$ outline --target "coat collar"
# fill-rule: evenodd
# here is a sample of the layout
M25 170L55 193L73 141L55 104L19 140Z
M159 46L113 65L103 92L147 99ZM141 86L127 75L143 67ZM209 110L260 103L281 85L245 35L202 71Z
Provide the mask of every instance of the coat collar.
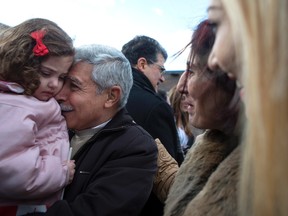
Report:
M153 92L156 93L154 88L149 79L140 71L134 68L132 68L133 80L134 81L133 85L136 86L143 88L148 89Z

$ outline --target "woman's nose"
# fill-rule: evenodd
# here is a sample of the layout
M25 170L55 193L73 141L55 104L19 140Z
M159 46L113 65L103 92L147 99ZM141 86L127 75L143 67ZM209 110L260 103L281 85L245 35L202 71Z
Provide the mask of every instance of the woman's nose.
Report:
M218 61L216 57L213 52L213 49L208 58L208 66L210 70L215 71L219 68Z
M180 77L177 84L177 89L180 93L184 93L187 92L187 85L188 77L189 73L185 70Z

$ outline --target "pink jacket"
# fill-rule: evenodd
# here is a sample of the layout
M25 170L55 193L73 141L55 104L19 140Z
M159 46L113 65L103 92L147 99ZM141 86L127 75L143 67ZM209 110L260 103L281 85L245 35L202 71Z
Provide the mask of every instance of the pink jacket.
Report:
M5 93L0 93L0 190L0 206L6 205L29 204L43 204L50 205L60 198L61 190L68 182L68 170L67 166L64 162L68 158L69 144L66 122L61 114L59 105L54 98L46 102L40 101L33 97L21 95Z

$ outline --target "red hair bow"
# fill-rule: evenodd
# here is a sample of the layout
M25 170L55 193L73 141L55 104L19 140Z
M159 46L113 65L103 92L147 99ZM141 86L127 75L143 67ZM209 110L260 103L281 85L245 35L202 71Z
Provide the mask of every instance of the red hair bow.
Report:
M36 44L34 48L33 49L34 55L37 56L44 56L49 53L49 51L47 47L45 45L42 40L46 32L44 30L41 30L33 32L30 34L32 38L36 40Z

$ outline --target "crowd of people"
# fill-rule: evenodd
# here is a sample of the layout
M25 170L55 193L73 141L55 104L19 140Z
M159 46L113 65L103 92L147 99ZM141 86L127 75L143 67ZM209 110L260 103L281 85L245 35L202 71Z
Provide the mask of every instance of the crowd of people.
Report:
M0 24L0 106L1 114L0 139L1 150L0 157L0 216L80 215L91 216L113 215L202 216L212 215L227 216L283 216L288 215L288 175L286 171L288 128L288 77L286 69L288 54L288 2L284 0L211 0L207 10L208 18L201 21L193 30L191 40L177 55L182 55L188 48L187 67L180 77L176 86L167 93L167 100L159 95L159 85L165 81L165 62L168 56L166 51L156 39L143 35L136 36L124 44L121 51L107 45L93 44L75 47L69 35L54 22L41 18L29 19L15 26Z

